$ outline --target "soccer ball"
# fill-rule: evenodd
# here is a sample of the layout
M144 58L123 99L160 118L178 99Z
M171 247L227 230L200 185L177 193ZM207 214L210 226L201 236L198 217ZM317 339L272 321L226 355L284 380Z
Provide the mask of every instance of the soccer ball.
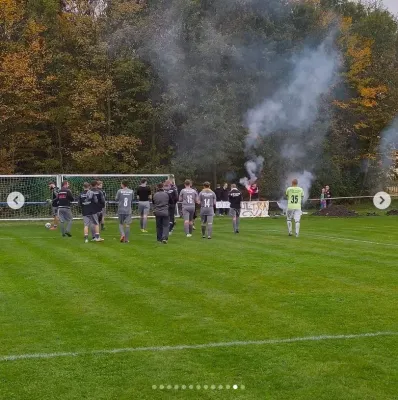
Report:
M51 223L46 223L45 226L45 228L50 229L51 227Z

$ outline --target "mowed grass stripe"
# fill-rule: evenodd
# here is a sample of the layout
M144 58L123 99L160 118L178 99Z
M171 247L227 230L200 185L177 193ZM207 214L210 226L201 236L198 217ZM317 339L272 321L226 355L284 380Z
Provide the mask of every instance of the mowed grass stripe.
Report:
M191 281L189 286L196 286L201 289L199 290L200 298L197 299L203 302L208 296L210 302L216 300L220 301L220 295L225 298L225 288L231 287L229 284L225 284L221 291L219 288L212 286L203 288L202 285L206 282L211 282L215 281L213 276L208 276L208 274L211 274L213 269L209 269L205 270L206 274L204 282L200 282L198 279ZM148 280L144 281L142 286L146 291L146 293L135 293L138 295L136 297L144 296L148 294L148 288L150 285L155 283L155 286L160 284L163 286L166 281L168 271L163 269L158 270L151 268L152 269L145 270L145 274L141 274L137 281L141 281L151 270L159 271L161 275L158 280L156 276L152 276ZM98 255L98 259L101 260L103 265L117 265L120 259L119 255L112 251L112 248L104 248L103 244L99 244L96 248L96 255ZM100 281L107 280L108 289L104 293L115 293L120 297L120 282L125 282L127 278L123 275L119 280L119 284L115 287L111 284L112 280L109 280L109 277L114 278L116 272L114 267L107 271L110 275L105 276L103 267L97 268L100 273L99 277ZM75 276L78 278L78 282L80 282L80 279L90 281L93 271L97 271L97 269L89 263L83 262L82 265L83 267L79 269L79 274ZM166 290L165 294L169 293L169 296L164 297L161 299L166 301L160 303L156 302L155 305L156 305L155 309L160 309L163 313L162 304L168 304L167 309L171 310L173 308L171 303L172 297L176 296L173 290L172 284L168 293ZM62 256L59 258L64 259L69 255L68 248L63 247L58 251ZM68 265L66 273L67 272L66 278L65 276L60 276L56 279L62 280L66 280L70 278L70 269ZM254 308L253 305L256 305L256 299L252 297L249 299L247 306ZM233 296L226 296L226 303L229 304L229 302L234 300ZM206 262L201 262L201 268L198 275L200 275L203 268L206 268ZM108 297L104 297L104 301L108 304L112 302L112 299ZM131 250L126 247L119 247L116 249L124 249L122 250L128 252ZM178 281L174 275L171 275L170 282ZM197 269L193 263L193 268L191 268L190 273L195 272ZM158 251L164 251L165 247L160 247ZM138 269L134 269L134 272L140 271L139 267ZM239 269L240 265L236 265L236 269ZM94 285L94 292L98 291ZM115 305L119 308L119 302ZM123 315L123 314L119 309L119 314ZM181 305L177 302L178 308ZM81 259L78 259L78 263L80 263ZM117 246L122 246L124 245L117 244ZM82 247L84 250L88 247ZM249 272L246 269L245 273ZM164 292L162 292L163 297L164 296ZM182 240L186 240L184 237ZM82 256L84 260L84 255L82 255ZM232 276L231 274L226 276ZM279 308L277 311L280 312ZM223 312L226 311L222 309ZM86 273L84 274L85 269ZM97 246L97 244L93 245ZM197 278L197 274L195 277ZM135 289L137 288L135 285Z

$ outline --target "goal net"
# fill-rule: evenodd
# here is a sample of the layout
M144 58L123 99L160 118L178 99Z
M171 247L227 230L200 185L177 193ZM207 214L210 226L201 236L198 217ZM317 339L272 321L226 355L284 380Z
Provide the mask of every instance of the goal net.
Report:
M71 191L76 200L83 189L83 184L95 180L99 180L103 182L103 189L106 194L106 217L116 217L117 205L114 200L118 189L122 180L127 180L130 186L136 194L136 190L140 184L142 178L146 178L149 185L154 193L157 185L173 176L168 174L150 175L140 175L136 174L128 175L119 175L0 175L0 220L48 220L52 219L52 206L51 204L52 194L49 188L49 183L54 181L59 188L63 180L69 180ZM7 202L8 195L14 192L19 192L24 196L25 200L23 207L17 210L10 208ZM72 206L72 211L75 218L81 218L80 208L75 201ZM133 215L138 216L138 203L136 199L133 204Z
M57 175L38 175L34 176L22 175L0 175L0 220L18 220L41 219L47 219L51 217L52 210L51 205L47 200L51 198L51 193L49 189L49 182L55 182L59 187L60 179ZM25 201L23 208L16 210L9 207L7 201L9 194L14 192L18 192L24 195Z

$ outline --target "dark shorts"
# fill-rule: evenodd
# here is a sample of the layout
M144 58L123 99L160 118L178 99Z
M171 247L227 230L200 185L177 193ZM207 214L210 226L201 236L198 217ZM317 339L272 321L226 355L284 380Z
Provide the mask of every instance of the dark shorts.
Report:
M118 216L119 220L119 224L124 225L122 224L130 225L132 221L132 214L119 214Z

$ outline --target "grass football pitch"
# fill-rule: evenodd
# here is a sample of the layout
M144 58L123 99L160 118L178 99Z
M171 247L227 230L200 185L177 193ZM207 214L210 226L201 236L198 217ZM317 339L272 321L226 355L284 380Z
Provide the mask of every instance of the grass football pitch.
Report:
M103 243L82 243L82 221L74 222L72 238L61 238L60 233L46 230L43 223L0 223L0 399L90 399L303 399L307 400L398 399L398 217L343 218L303 217L300 238L288 237L284 219L241 220L241 234L233 235L230 218L224 217L215 219L213 240L202 239L198 228L192 238L184 238L181 219L167 246L155 241L153 220L149 226L149 235L139 232L137 220L133 222L131 244L119 244L116 221L108 221Z

